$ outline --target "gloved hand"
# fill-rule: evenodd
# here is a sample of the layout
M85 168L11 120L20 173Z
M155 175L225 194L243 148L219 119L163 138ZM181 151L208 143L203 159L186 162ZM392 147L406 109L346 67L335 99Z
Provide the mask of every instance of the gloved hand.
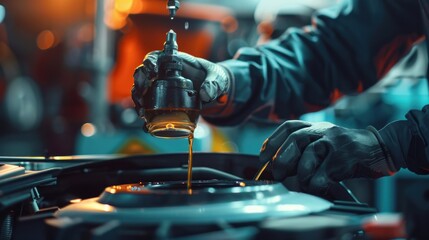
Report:
M195 57L179 51L178 56L182 58L183 64L182 76L193 81L195 89L199 92L201 100L203 104L203 109L205 103L214 102L222 95L227 93L230 85L230 79L229 74L226 69L218 64L213 63L204 59ZM157 60L161 51L153 51L146 55L142 64L137 67L134 73L134 84L132 88L132 98L134 102L136 111L141 118L144 115L143 104L143 97L151 85L152 81L156 76L158 72Z
M305 191L316 194L326 194L333 183L338 182L345 179L363 177L368 178L376 178L387 175L391 175L397 171L388 151L381 141L377 131L371 127L367 129L348 129L325 122L319 123L312 123L300 121L287 121L280 126L263 144L260 155L260 160L264 163L272 159L273 176L277 180L283 180L287 177L297 175L298 180L301 188Z

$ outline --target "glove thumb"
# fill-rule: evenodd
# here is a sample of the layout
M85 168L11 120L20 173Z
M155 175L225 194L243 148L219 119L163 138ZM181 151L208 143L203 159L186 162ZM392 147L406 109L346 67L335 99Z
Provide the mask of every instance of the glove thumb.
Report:
M223 94L228 91L229 85L229 79L227 71L225 68L217 64L212 63L203 59L199 59L202 66L206 69L207 73L206 78L202 84L200 90L200 98L203 103L207 103L213 101Z

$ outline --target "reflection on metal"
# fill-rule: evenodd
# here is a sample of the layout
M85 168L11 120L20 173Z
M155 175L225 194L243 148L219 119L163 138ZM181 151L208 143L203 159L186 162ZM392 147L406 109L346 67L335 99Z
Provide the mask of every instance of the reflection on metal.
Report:
M340 181L339 184L348 194L356 203L362 203L359 200L347 186L343 181Z
M70 203L77 203L82 201L82 199L81 198L78 198L70 200Z
M113 155L114 154L103 155L99 154L101 155L83 155L61 156L0 156L0 162L15 162L24 163L28 162L32 163L43 162L50 162L53 160L68 160L87 161L91 161L115 159L124 155L119 154ZM38 170L36 169L30 169L33 170Z
M271 217L294 217L323 211L331 207L331 203L317 197L302 193L290 192L280 183L257 181L239 181L229 181L207 180L205 181L194 181L192 194L186 192L186 182L173 182L124 185L110 187L98 198L87 199L63 208L56 213L56 217L77 218L94 223L112 220L119 220L124 224L152 224L167 221L171 223L190 224L195 223L204 224L216 222L220 219L229 222L244 222L259 221Z

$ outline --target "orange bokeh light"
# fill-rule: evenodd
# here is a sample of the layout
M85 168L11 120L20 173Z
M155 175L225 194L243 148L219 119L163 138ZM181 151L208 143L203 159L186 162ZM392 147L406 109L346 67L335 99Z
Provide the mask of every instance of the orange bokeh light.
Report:
M114 4L114 6L115 10L120 12L129 13L133 5L134 0L116 0Z
M110 28L114 30L116 30L120 29L126 25L127 21L128 14L116 11L117 10L111 10L105 14L104 23Z
M81 130L82 135L86 137L90 137L94 135L96 133L96 129L94 125L90 123L86 123L82 125Z
M45 50L50 48L54 45L55 41L55 37L52 31L48 30L44 30L38 34L37 41L37 45L41 50Z

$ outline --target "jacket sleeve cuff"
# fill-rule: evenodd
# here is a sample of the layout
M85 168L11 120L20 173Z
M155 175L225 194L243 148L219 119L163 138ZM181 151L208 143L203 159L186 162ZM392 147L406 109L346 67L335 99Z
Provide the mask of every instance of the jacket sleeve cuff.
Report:
M408 168L406 161L408 153L409 146L411 139L412 135L408 123L404 119L400 121L396 121L389 124L380 130L378 132L386 147L390 152L393 162L397 169L404 168Z
M392 157L391 153L389 149L386 145L378 131L373 127L368 125L367 130L368 130L372 132L376 138L381 148L381 153L380 151L381 156L377 159L380 159L378 164L373 164L374 166L378 166L377 169L372 170L377 172L381 170L379 169L383 169L385 170L384 175L392 175L399 170Z

